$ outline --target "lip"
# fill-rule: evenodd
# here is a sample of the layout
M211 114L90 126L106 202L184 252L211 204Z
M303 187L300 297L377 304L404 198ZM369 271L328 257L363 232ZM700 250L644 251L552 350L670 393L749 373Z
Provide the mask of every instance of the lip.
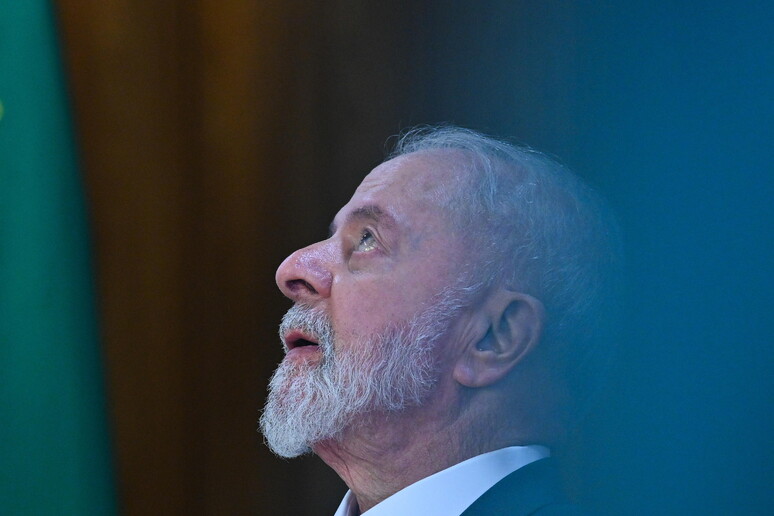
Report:
M298 352L307 348L311 348L307 351L315 351L319 350L319 343L317 339L309 334L297 329L293 329L286 333L282 338L287 353L294 351Z
M284 360L294 362L316 362L320 360L322 355L318 345L307 345L290 349L286 354Z

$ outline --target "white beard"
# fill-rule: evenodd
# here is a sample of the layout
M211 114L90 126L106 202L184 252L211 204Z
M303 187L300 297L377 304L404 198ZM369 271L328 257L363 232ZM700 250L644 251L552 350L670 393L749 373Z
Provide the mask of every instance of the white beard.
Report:
M364 421L367 414L375 412L389 413L420 405L427 399L438 379L438 358L435 352L439 342L449 330L448 326L460 312L463 305L451 289L438 296L439 301L415 316L408 322L392 326L359 342L351 342L346 346L335 346L336 341L329 318L321 311L297 304L287 312L280 327L281 336L289 328L301 329L318 340L322 356L321 362L313 365L303 362L283 361L274 372L269 385L269 394L259 423L267 444L276 455L290 458L309 452L314 444L324 440L336 439L357 420Z

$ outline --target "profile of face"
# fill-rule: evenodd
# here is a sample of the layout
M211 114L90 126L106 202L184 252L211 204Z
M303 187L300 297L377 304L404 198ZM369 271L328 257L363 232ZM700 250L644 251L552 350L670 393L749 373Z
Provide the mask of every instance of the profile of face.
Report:
M280 290L295 303L283 319L280 332L286 354L272 378L260 427L272 451L286 457L298 456L324 441L338 439L344 431L367 421L374 415L400 411L424 403L452 363L443 349L452 332L453 324L464 304L458 276L464 249L439 201L459 175L450 156L437 152L409 154L389 161L372 170L333 221L330 238L294 252L280 266L275 277Z

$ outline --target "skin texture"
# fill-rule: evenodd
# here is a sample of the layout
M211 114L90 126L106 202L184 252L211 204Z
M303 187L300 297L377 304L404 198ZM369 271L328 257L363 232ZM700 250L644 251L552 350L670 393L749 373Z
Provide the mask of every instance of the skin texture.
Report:
M439 378L429 398L421 405L396 413L369 413L337 439L313 444L313 451L338 473L356 496L361 513L413 482L473 456L508 445L534 443L528 405L513 404L514 392L534 391L540 361L535 359L544 319L542 303L527 295L496 285L463 312L443 336L436 356ZM335 217L330 238L294 252L280 266L275 277L280 290L293 301L324 310L331 318L339 346L354 345L361 337L407 319L425 307L442 288L455 283L462 267L474 258L461 236L455 233L437 199L467 171L455 166L460 156L453 151L434 151L405 155L378 166L363 181L351 199ZM319 360L311 349L301 353L290 353L284 360L303 360L308 367L314 367ZM505 425L503 413L510 414Z

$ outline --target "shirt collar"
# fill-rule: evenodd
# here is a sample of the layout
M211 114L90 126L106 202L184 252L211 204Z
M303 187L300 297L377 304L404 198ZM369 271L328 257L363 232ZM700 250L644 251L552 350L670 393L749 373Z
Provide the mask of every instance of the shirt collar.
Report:
M482 454L457 464L418 481L397 492L364 513L364 516L389 516L397 514L408 516L442 516L459 515L486 491L504 477L523 466L550 455L548 448L538 445L510 447ZM357 516L358 512L356 499L352 493L348 491L334 516Z

